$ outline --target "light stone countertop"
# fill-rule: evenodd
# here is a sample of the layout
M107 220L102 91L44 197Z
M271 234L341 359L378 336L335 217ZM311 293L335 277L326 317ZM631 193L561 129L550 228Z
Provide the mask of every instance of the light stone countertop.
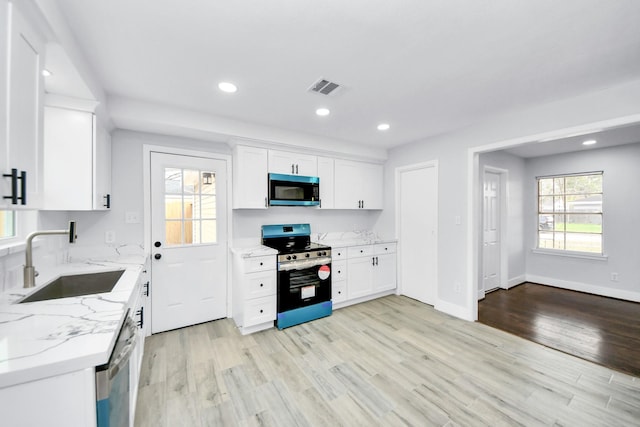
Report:
M262 245L252 245L254 246L242 247L235 247L231 248L232 253L236 254L243 258L256 257L262 256L277 255L278 251L275 249Z
M89 261L66 264L41 271L36 280L36 287L27 289L17 287L0 294L0 388L7 387L105 364L111 355L118 333L127 313L139 292L138 279L145 261L144 256L131 256L118 261ZM124 268L123 274L111 292L20 304L15 303L61 275L110 271Z

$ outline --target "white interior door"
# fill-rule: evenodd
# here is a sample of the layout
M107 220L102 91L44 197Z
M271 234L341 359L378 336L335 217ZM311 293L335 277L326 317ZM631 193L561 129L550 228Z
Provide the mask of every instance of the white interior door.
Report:
M401 294L431 305L435 305L437 297L437 223L438 201L438 180L437 163L431 162L427 164L398 169L397 178L398 205L397 224L399 243L399 278Z
M501 174L489 171L485 171L483 183L483 246L482 257L483 273L482 288L479 292L478 298L484 298L485 292L492 290L500 286L501 260L501 243L500 239L501 215Z
M151 152L151 197L152 299L152 332L155 333L222 318L227 316L227 205L226 161L215 159Z

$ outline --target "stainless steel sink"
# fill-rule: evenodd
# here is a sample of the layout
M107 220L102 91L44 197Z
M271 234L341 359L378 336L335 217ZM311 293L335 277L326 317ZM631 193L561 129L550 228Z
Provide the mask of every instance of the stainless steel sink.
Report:
M82 274L61 276L19 302L24 303L87 295L109 292L113 289L125 270L112 271Z

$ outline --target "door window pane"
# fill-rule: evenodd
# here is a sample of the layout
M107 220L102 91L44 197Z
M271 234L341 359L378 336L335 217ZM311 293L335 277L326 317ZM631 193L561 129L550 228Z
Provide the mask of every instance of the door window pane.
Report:
M216 213L217 206L216 199L216 181L214 172L191 169L165 168L165 197L166 245L186 245L210 243L216 243L217 232Z

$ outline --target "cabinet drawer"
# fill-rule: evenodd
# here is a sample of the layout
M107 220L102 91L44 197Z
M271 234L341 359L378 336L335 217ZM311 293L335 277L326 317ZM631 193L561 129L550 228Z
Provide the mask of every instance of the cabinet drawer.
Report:
M347 298L346 283L345 281L340 281L342 282L332 283L332 302L334 303L338 303L346 300Z
M347 274L347 261L340 261L338 262L332 262L332 282L337 282L341 281L346 280Z
M274 255L272 256L268 256L245 258L243 264L245 274L246 273L256 272L276 269L276 256Z
M268 296L245 301L244 326L245 327L251 326L275 320L276 316L276 296Z
M336 248L332 248L332 260L335 260L346 259L347 252L347 248L345 247L340 247Z
M376 244L374 247L374 251L376 255L378 255L388 253L395 253L397 244L395 243L390 243L386 244Z
M361 246L357 246L349 247L348 250L348 258L354 258L367 256L371 256L373 253L373 246L371 245L363 245Z
M246 299L252 299L276 294L276 274L272 270L267 272L259 272L246 275L245 290Z

